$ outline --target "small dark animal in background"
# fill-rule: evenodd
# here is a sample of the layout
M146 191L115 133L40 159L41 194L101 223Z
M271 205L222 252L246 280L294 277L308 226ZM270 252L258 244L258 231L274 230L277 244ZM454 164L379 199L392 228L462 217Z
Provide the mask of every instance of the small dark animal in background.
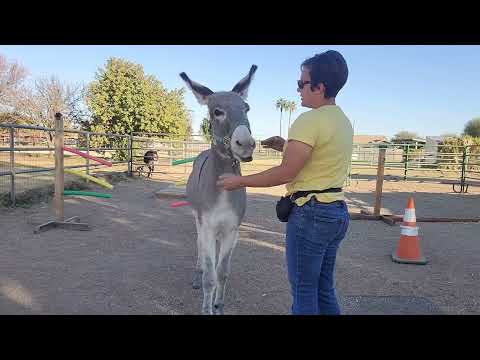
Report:
M144 164L145 162L147 169L148 167L148 172L147 177L150 177L152 172L154 171L155 162L158 160L158 155L157 151L152 150L148 150L144 155ZM143 171L143 166L141 166L141 167Z

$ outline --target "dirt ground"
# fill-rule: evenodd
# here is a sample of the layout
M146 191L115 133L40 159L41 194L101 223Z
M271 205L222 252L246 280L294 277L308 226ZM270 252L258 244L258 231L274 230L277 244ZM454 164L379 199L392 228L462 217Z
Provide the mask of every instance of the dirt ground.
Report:
M76 231L56 229L40 234L33 234L34 227L51 219L53 215L51 204L36 204L30 208L0 209L0 314L198 314L201 306L202 292L191 288L191 280L196 259L194 220L188 207L170 208L171 199L159 199L153 194L166 186L165 182L135 178L115 185L111 199L84 197L65 197L65 217L76 216L91 226L91 231ZM390 255L398 243L401 228L376 221L353 221L339 251L336 274L337 288L344 314L480 314L480 223L418 223L422 249L429 263L424 266L392 263ZM240 240L232 258L232 274L227 288L225 314L288 314L291 301L285 266L285 226L275 218L275 202L283 187L268 190L250 189L247 213L241 228ZM480 217L480 188L470 188L468 194L453 194L450 185L385 181L382 212L402 215L409 196L414 195L418 216ZM375 180L367 178L353 179L347 190L347 199L352 212L373 208Z

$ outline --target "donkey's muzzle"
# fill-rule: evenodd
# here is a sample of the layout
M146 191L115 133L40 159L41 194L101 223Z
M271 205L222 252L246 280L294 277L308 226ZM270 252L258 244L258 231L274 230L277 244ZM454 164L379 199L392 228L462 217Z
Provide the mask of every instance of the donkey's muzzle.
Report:
M253 161L253 157L252 156L245 158L241 158L242 162L249 162Z

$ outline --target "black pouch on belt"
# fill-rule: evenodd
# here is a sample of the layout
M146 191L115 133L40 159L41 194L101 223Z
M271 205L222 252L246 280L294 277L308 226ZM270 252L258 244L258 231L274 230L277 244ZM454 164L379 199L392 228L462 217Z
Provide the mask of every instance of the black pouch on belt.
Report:
M278 219L282 222L287 222L291 211L294 205L294 203L291 199L290 197L281 197L277 202L276 207L276 211Z
M321 190L301 191L293 193L293 194L287 197L282 197L277 201L276 208L277 218L282 222L287 222L290 214L295 204L294 201L299 198L307 195L313 193L326 193L341 192L343 188L327 188L329 189Z

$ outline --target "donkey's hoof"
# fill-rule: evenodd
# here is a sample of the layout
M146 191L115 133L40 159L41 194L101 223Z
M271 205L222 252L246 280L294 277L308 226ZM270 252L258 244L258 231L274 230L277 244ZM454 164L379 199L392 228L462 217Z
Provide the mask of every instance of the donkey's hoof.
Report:
M206 309L202 309L201 315L213 315L212 310Z
M215 315L224 315L224 304L215 304L213 310Z
M192 286L193 289L200 289L202 285L202 272L195 272L193 277Z

